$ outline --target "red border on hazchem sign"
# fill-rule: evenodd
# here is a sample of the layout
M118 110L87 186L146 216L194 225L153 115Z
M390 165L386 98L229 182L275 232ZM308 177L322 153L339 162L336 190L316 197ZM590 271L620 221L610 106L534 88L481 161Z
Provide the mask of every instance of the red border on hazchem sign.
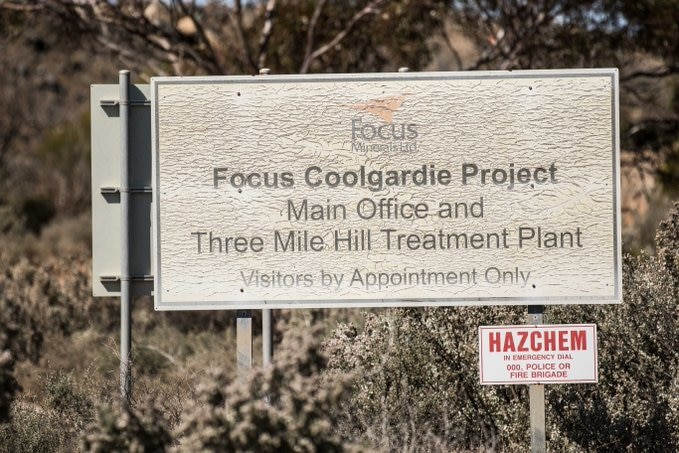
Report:
M480 383L484 385L517 384L593 383L598 382L597 332L595 324L578 324L574 325L553 325L479 326L479 349Z

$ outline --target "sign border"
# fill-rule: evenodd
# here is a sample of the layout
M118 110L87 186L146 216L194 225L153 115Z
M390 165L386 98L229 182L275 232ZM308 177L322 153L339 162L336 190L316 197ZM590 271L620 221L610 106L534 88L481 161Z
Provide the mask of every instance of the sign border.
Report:
M618 304L622 302L622 262L620 208L620 171L619 114L619 72L617 68L499 71L422 72L326 74L302 75L230 76L151 77L152 185L153 189L152 240L154 279L154 305L156 310L191 310L293 308L411 307L436 306L532 305L583 304ZM244 83L268 84L285 83L342 82L408 80L485 80L510 79L607 77L611 77L612 148L613 204L614 276L615 283L614 294L607 297L569 296L541 297L481 297L477 298L461 297L404 299L400 298L387 299L373 298L360 299L278 300L227 301L215 302L202 301L194 304L186 302L161 302L162 283L160 273L160 208L159 189L160 177L158 165L159 152L158 109L158 87L163 85L221 84Z
M598 363L598 332L596 324L527 324L523 325L497 326L479 326L478 331L479 339L478 343L479 347L479 379L481 385L530 385L553 384L595 384L599 382ZM482 331L486 329L538 329L561 328L577 328L579 327L592 329L594 341L594 380L579 379L575 380L556 380L552 379L536 380L496 381L483 381L483 350L481 347L482 337Z

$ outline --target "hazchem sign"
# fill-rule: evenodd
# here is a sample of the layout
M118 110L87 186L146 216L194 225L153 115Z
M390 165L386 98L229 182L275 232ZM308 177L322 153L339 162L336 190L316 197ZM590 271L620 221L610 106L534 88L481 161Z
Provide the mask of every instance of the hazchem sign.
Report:
M593 70L323 75L303 76L153 78L152 83L154 282L157 309L179 309L504 304L619 303L621 296L619 199L618 87L616 70Z
M536 384L559 383L594 383L598 382L596 325L589 324L581 325L533 325L498 327L480 326L479 332L480 378L481 384L489 385L496 384Z

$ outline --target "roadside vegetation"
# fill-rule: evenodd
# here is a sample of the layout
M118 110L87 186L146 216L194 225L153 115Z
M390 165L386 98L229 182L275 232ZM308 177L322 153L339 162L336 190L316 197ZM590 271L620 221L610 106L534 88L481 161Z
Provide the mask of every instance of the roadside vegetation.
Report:
M92 297L90 188L89 84L116 82L118 68L130 68L140 84L153 75L252 74L267 66L275 73L394 71L405 65L413 71L619 66L621 85L622 188L624 248L624 304L546 307L547 323L597 323L599 342L599 385L549 385L546 390L548 447L550 451L679 451L679 203L679 102L679 6L676 2L414 1L403 0L219 2L0 0L0 452L143 451L525 451L529 443L528 396L525 386L479 386L477 326L524 323L526 307L489 307L352 310L277 310L274 365L238 378L235 367L235 315L231 312L154 312L151 298L133 300L133 398L129 406L118 401L118 300ZM261 339L256 331L256 358Z

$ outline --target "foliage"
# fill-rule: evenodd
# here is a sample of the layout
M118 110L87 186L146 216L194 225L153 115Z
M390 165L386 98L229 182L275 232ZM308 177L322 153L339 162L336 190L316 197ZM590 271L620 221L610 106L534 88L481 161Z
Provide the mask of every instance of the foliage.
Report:
M310 326L292 325L313 335L277 342L275 367L253 371L246 379L233 381L233 363L223 351L233 349L233 313L153 313L149 299L135 299L133 363L136 398L131 407L109 405L117 377L117 300L91 298L90 244L88 84L114 81L120 63L145 79L152 75L205 74L253 74L266 65L275 73L390 71L402 66L418 69L488 69L619 66L623 147L635 152L650 150L660 156L656 169L666 188L677 190L679 144L676 133L679 2L666 0L604 1L383 0L173 1L0 0L0 206L0 451L75 451L82 428L95 418L94 406L105 406L83 436L81 447L90 450L187 450L205 448L320 450L340 449L352 441L385 450L444 451L479 448L524 451L527 443L527 396L523 387L480 387L477 376L476 327L480 324L523 323L523 311L511 308L392 310L367 315L314 313ZM678 449L677 286L679 215L676 210L658 231L656 255L624 259L625 302L620 307L549 307L547 322L595 322L599 325L601 382L596 386L552 386L547 389L549 442L551 450L660 451ZM337 329L322 351L317 350L319 333L331 331L340 316L354 319ZM192 384L214 365L222 370L196 391ZM357 374L346 402L347 373ZM296 318L288 312L277 314L279 318Z
M627 81L637 77L663 77L679 72L677 61L678 52L676 36L679 17L679 3L671 0L646 0L633 2L618 0L559 1L543 0L528 2L517 0L499 2L492 0L461 0L452 2L449 13L464 31L465 35L473 39L480 51L480 57L469 67L477 69L482 67L521 68L589 67L616 66L625 70L622 79ZM629 64L637 57L632 50L657 56L659 60L653 68L639 67L627 71ZM629 52L620 52L623 48Z
M11 404L19 388L13 374L14 368L14 361L11 353L6 347L6 342L5 338L8 334L4 333L0 339L0 424L9 420Z
M0 275L0 285L3 289L0 293L0 324L6 329L14 333L10 338L9 348L21 358L27 357L37 361L43 341L42 327L36 317L24 303L26 299L21 297L20 293L25 293L23 282L19 283L17 277L22 278L21 269L3 269L4 273ZM11 271L18 271L17 273Z
M68 431L63 429L61 418L55 412L42 410L41 408L17 402L13 406L11 422L0 426L0 453L47 453L72 450L74 446L69 442Z
M166 451L172 440L168 425L163 416L162 411L152 400L147 400L141 408L134 408L124 404L102 407L97 416L96 422L85 431L81 440L81 450L87 452L129 452L134 453Z
M273 71L281 73L298 72L339 72L394 71L403 65L415 70L423 69L431 58L432 49L427 40L440 26L440 16L434 13L445 3L440 1L411 2L406 0L386 1L352 1L350 7L342 2L324 1L288 1L279 2L275 28L271 38L268 65ZM327 46L345 31L349 31L348 35L333 45ZM361 12L366 12L354 26L348 26ZM297 50L306 49L304 53Z
M362 378L356 382L351 400L343 407L342 431L347 436L365 436L375 446L389 451L402 448L414 451L427 451L435 440L440 444L439 450L493 448L499 445L506 449L514 445L525 446L527 432L527 392L521 387L479 387L478 379L477 327L482 324L522 323L521 309L488 307L482 309L453 308L394 309L381 314L369 315L364 330L359 333L352 325L342 325L325 345L330 355L331 368L354 372Z
M656 237L657 249L657 253L661 261L674 278L675 280L679 279L679 202L674 204L674 208L670 213L668 218L660 223ZM679 297L675 297L675 300L679 300Z
M2 204L0 207L0 234L9 235L20 234L22 231L24 226L24 222L20 215L16 211L14 207L10 205Z
M356 0L348 3L324 0L312 1L287 0L263 2L208 2L202 5L187 1L159 2L154 1L116 2L97 0L87 4L77 1L50 0L25 2L32 7L64 20L64 26L88 38L87 44L94 43L109 50L140 70L150 69L157 74L213 74L246 73L255 74L264 66L281 73L314 71L331 69L337 72L392 69L405 65L420 69L430 59L430 51L427 40L436 30L440 17L434 12L444 6L445 2L432 0L421 2L405 0Z
M108 58L85 52L79 44L78 34L66 33L59 17L25 11L6 10L8 2L2 1L0 5L0 61L0 95L3 100L0 110L0 203L9 205L29 230L35 233L51 219L63 215L78 215L88 208L90 198L89 175L89 132L87 100L87 86L101 79L101 74L108 65L110 72L115 73L115 65Z
M90 123L89 112L84 112L75 121L62 123L46 131L42 140L37 146L36 156L39 160L38 165L44 169L50 169L52 174L49 183L44 188L45 192L42 196L49 202L48 206L56 212L72 215L81 212L90 206Z
M321 375L326 359L319 348L318 327L307 329L291 325L272 366L255 369L246 376L228 384L223 374L217 373L199 388L199 401L185 413L177 432L180 444L177 451L235 451L282 452L343 451L341 439L335 431L334 409L344 393L346 378L343 374L327 376Z
M192 451L256 451L260 452L341 451L345 449L336 431L335 408L346 388L347 378L344 374L323 375L326 357L320 350L319 325L311 329L294 329L285 337L272 367L254 369L246 376L231 382L225 373L219 370L199 384L197 398L184 410L178 426L172 434L166 408L151 396L144 397L141 404L105 406L100 410L94 422L84 430L81 440L81 450L92 452L115 451ZM80 400L71 393L69 388L62 390L63 382L56 381L49 401L68 407L81 407Z
M463 309L401 309L370 316L362 333L349 325L341 326L327 343L331 367L365 376L356 386L350 401L344 408L343 432L348 436L359 434L368 437L374 445L394 449L406 443L419 446L418 431L433 434L447 448L472 449L491 446L508 451L523 451L528 443L526 394L522 388L509 386L481 387L478 383L477 326L522 324L523 314L515 308L486 308ZM624 303L619 306L554 306L547 309L547 322L556 324L592 322L598 325L600 382L596 385L553 385L547 391L548 432L551 449L572 451L673 451L679 448L679 313L676 308L679 297L679 206L677 202L669 219L662 223L657 234L658 256L626 257L623 266Z
M679 372L679 314L676 309L679 298L679 274L676 267L676 259L679 255L678 225L679 203L675 205L669 219L661 223L657 236L657 256L626 257L623 269L624 304L617 307L556 307L550 311L550 322L596 322L598 327L600 383L595 386L555 386L547 394L554 420L560 433L583 449L591 450L602 449L646 451L676 450L679 446L679 401L676 396Z
M40 381L45 393L44 404L39 405L21 396L12 404L11 419L4 425L0 425L0 452L40 452L73 451L77 444L76 440L83 429L93 418L93 403L91 397L86 391L86 386L84 382L77 382L73 373L59 371L41 377Z
M16 335L10 338L10 348L16 355L18 359L29 358L35 361L39 359L45 335L51 332L57 332L66 335L85 328L94 323L104 324L115 323L115 316L110 316L111 305L95 303L91 293L91 271L88 261L81 257L75 258L49 258L38 266L23 258L14 264L0 262L0 323L16 330Z
M679 43L676 38L679 33L679 4L673 0L643 0L631 2L620 0L608 0L602 3L602 12L608 13L608 17L624 18L624 29L627 40L626 44L632 45L638 49L647 50L664 58L668 61L668 65L664 72L668 73L677 72L679 68ZM657 71L654 76L661 75Z
M80 389L79 384L72 373L67 373L61 372L47 375L44 382L44 387L46 395L46 403L47 408L54 410L64 418L68 418L72 420L76 430L81 431L85 424L91 421L94 411L93 404L89 396Z
M491 0L426 1L396 0L355 0L347 3L322 0L285 0L262 2L208 2L204 4L182 0L172 2L140 1L113 2L98 0L86 4L72 0L23 1L23 8L44 11L65 21L63 25L105 47L130 63L163 75L168 70L177 73L256 73L265 65L277 72L348 71L383 70L389 60L392 68L405 65L417 70L430 60L432 50L428 38L434 36L445 37L450 52L458 52L444 24L451 23L475 42L479 57L469 65L459 64L458 69L489 67L523 68L602 65L602 60L624 63L618 49L633 48L659 56L667 64L659 70L648 72L653 76L678 73L676 36L679 8L675 1L648 0L633 2L614 0L599 1L541 0L530 2L515 0L499 2ZM15 2L8 1L5 9L20 9Z
M664 148L667 150L662 163L658 170L659 177L664 187L665 191L675 196L679 196L679 121L677 121L674 126L677 133L675 134L676 140L671 146L672 147Z

